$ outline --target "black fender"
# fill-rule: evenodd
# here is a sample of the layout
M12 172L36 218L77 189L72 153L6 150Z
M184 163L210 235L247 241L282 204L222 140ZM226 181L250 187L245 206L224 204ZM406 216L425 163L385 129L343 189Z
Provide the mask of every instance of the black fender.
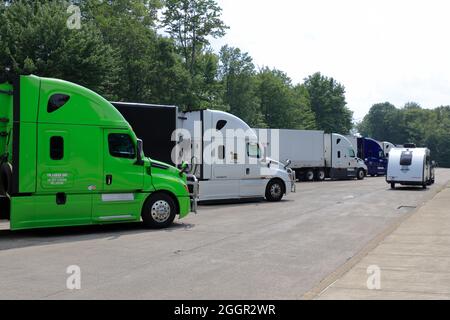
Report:
M12 178L13 172L12 165L9 163L3 163L0 167L0 192L4 194L11 194L12 184Z

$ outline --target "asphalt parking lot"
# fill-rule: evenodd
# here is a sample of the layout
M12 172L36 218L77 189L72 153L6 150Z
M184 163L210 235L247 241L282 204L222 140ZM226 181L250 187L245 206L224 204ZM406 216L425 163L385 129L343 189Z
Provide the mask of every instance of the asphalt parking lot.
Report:
M419 188L401 188L391 191L383 178L368 178L363 181L347 181L315 183L298 183L296 194L292 194L280 203L255 202L251 203L201 206L198 214L179 221L171 229L158 231L145 229L139 224L11 232L5 223L0 223L0 296L5 299L257 299L300 299L324 279L360 252L372 240L431 198L450 181L450 170L437 170L437 183L426 191ZM70 290L66 288L67 268L73 264L81 268L81 290Z

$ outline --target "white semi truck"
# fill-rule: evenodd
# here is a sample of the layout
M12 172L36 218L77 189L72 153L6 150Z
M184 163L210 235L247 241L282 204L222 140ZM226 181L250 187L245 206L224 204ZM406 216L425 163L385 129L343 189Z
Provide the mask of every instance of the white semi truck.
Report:
M291 192L295 192L295 173L286 165L264 157L255 132L242 120L228 113L214 110L205 110L186 112L182 112L175 106L165 106L131 103L112 103L132 126L138 137L145 139L144 153L154 159L178 166L184 162L190 164L190 173L199 180L199 202L259 198L265 198L269 201L280 201L283 197Z
M268 142L264 144L266 154L270 157L284 161L290 160L290 167L295 171L297 178L309 181L322 181L327 178L336 179L348 179L355 178L363 180L367 173L367 167L361 159L357 158L356 152L351 143L346 137L338 134L325 134L324 131L302 130L269 130L267 134L267 129L256 129L261 140L267 140Z

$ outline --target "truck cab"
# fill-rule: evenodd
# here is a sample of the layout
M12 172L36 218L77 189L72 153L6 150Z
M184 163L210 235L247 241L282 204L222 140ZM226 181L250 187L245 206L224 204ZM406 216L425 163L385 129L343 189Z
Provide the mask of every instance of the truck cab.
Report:
M379 142L373 139L364 137L360 137L348 136L347 138L351 141L354 147L357 152L357 158L363 159L368 168L368 172L367 172L369 176L385 176L386 174L388 161L385 153L382 147Z
M355 150L349 139L342 135L333 133L334 134L325 134L324 138L325 140L324 147L325 145L325 164L328 172L328 176L332 179L341 179L356 178L362 181L367 174L368 168L362 160L358 158Z
M177 139L180 143L178 149L183 150L182 155L177 161L188 161L193 164L193 171L199 177L201 188L200 201L210 201L226 199L265 198L269 201L280 201L283 196L295 191L295 174L287 165L266 157L255 132L240 118L225 112L213 110L202 110L191 112L182 113L179 118L179 126L182 130Z
M1 164L0 186L3 206L1 214L9 219L12 230L47 227L53 227L142 221L149 227L162 228L170 226L177 215L182 219L196 207L196 194L189 191L186 174L171 166L145 157L143 153L143 143L118 111L104 98L88 89L69 82L29 75L31 76L12 76L9 81L0 85L0 113L1 123L0 144Z

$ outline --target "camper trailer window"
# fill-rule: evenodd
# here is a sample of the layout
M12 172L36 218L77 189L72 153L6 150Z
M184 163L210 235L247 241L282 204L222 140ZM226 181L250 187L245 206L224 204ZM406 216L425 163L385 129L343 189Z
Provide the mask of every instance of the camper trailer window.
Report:
M110 134L108 137L109 149L110 153L113 157L131 159L136 159L136 152L135 147L131 138L128 134Z
M412 152L409 152L405 151L404 153L403 151L400 160L400 165L403 166L411 166L412 162Z
M247 154L249 157L256 158L260 158L261 156L259 145L255 143L247 143Z

